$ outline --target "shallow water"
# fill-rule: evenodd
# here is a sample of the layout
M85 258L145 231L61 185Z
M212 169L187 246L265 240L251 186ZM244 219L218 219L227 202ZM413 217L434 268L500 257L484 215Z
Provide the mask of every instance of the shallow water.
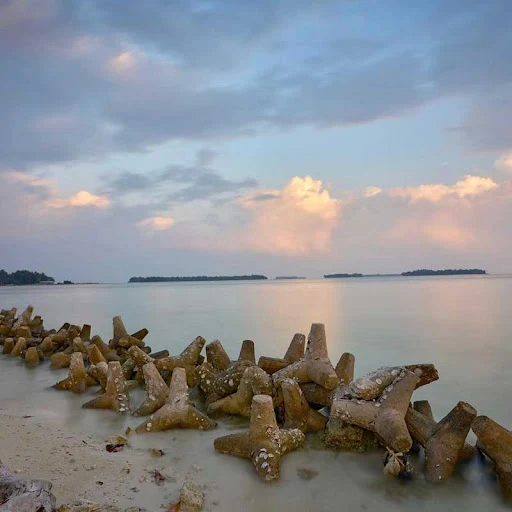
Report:
M237 355L241 341L248 338L256 342L257 355L282 356L295 331L307 333L311 322L325 322L331 359L335 362L344 350L356 355L356 376L380 366L422 362L435 362L441 380L415 392L414 399L429 399L439 419L460 400L469 401L476 409L508 427L512 425L509 391L512 387L510 334L512 330L512 279L507 276L449 277L279 281L15 287L0 287L0 308L33 304L44 319L46 328L58 327L64 322L92 324L93 333L110 338L112 316L121 314L129 332L146 326L150 332L146 340L154 350L166 348L175 354L199 334L209 341L218 337L234 359ZM392 511L413 507L419 510L504 510L490 465L477 460L460 468L456 476L444 486L430 487L422 479L420 458L413 461L418 469L415 481L405 483L384 478L379 454L363 455L326 451L314 436L309 436L306 447L283 458L281 481L269 486L258 481L250 462L214 453L212 439L244 424L235 420L223 423L215 432L179 431L149 435L137 441L140 447L159 447L172 454L173 471L184 472L193 465L202 466L201 476L209 486L207 507L212 510L294 510L299 511L344 509ZM27 371L21 362L0 357L0 407L35 412L53 421L64 421L71 428L108 436L138 422L101 411L85 411L79 408L88 398L47 389L67 372L51 372L45 367ZM319 473L307 482L297 475L301 467Z

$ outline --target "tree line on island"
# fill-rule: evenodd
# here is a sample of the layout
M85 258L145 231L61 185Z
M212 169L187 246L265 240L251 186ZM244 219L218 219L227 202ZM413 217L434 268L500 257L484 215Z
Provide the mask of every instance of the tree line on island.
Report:
M172 277L162 277L158 276L142 277L132 277L129 279L129 283L138 283L171 282L207 281L227 281L250 280L267 280L268 278L263 275L252 274L250 275L218 276L184 276L180 277L176 276Z
M38 284L42 282L54 283L55 281L54 277L49 276L44 273L35 272L27 270L18 270L14 272L10 273L6 272L4 269L0 269L0 285L25 285Z
M53 277L49 276L44 273L26 270L18 270L11 273L8 272L3 269L0 269L0 286L5 285L16 285L14 286L25 285L50 284L75 284L71 281L67 280L57 283Z
M402 272L401 274L378 274L366 275L359 273L346 273L328 274L324 275L324 278L344 278L367 277L403 276L426 276L449 275L473 275L475 274L479 275L486 274L486 270L480 269L446 269L442 270L422 269L418 269L418 270Z

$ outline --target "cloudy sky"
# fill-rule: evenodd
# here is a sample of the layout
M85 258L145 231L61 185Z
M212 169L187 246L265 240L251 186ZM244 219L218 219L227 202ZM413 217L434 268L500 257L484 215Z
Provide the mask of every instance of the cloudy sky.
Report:
M44 271L58 279L124 281L134 275L181 275L255 273L318 276L328 272L396 272L416 268L482 267L491 272L512 272L512 37L510 0L315 0L122 0L1 0L0 5L0 266L10 271L22 268Z

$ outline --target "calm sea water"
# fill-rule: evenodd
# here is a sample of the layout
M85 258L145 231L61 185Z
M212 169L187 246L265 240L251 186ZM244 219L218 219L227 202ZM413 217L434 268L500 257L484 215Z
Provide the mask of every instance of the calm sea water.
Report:
M220 339L232 357L236 358L242 339L252 339L256 344L257 355L282 356L295 332L307 333L312 322L325 322L331 359L335 363L343 351L350 351L356 355L356 375L361 375L380 366L432 362L439 370L440 380L416 392L414 399L429 398L437 417L442 417L460 400L470 402L477 410L508 427L512 426L510 395L512 388L512 276L482 276L365 278L361 279L241 282L181 283L17 287L0 287L0 307L35 305L35 313L42 315L46 326L58 328L65 321L78 324L91 323L94 333L110 338L112 317L121 314L129 332L145 327L151 332L146 339L154 350L168 348L173 355L200 334L208 340ZM325 452L313 439L304 450L288 455L283 462L283 477L279 485L265 486L257 481L248 462L214 454L210 441L219 435L219 431L201 434L200 444L196 433L180 432L179 445L193 461L195 456L218 487L217 501L227 510L299 510L338 510L334 503L344 503L358 510L394 510L413 506L420 510L500 510L503 506L489 468L480 472L478 460L462 468L453 480L440 488L430 488L422 479L420 461L416 481L406 485L384 478L378 456ZM47 386L56 381L59 375L42 368L30 373L29 379L20 379L22 369L0 358L1 381L0 398L6 402L23 399L33 404L51 400L53 419L64 418L70 424L104 432L106 414L112 429L124 427L127 420L112 418L104 411L81 411L78 397L47 390ZM320 474L305 485L297 476L295 469L307 466ZM162 443L171 442L167 434L155 434Z

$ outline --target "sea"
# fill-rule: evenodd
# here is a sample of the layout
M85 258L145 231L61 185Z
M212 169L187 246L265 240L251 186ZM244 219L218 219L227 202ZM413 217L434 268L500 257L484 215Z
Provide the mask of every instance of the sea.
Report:
M145 327L150 331L145 341L156 351L166 349L176 355L199 334L209 341L219 338L232 358L236 359L243 339L254 340L257 355L282 357L295 332L308 334L311 323L325 323L330 357L334 365L344 351L355 354L356 377L383 366L433 362L439 371L439 380L414 392L413 400L428 399L438 420L460 401L469 402L480 414L488 416L508 428L512 428L512 275L404 277L400 276L339 279L110 284L51 286L0 287L0 308L35 306L34 314L42 315L46 328L58 328L65 322L92 325L92 332L108 340L112 332L112 316L121 315L129 333ZM173 451L177 471L199 464L216 497L210 510L235 511L328 511L332 510L389 511L505 510L491 464L480 457L460 466L451 480L438 486L424 482L422 455L411 457L416 476L410 481L393 480L382 473L382 453L358 454L326 450L317 434L309 434L305 447L283 457L280 482L270 485L260 482L249 461L214 453L213 438L247 427L244 419L228 418L212 432L176 431L148 435L140 444L140 450L149 442ZM65 376L66 371L51 371L44 365L28 371L22 362L0 357L0 409L18 404L70 429L81 429L104 436L122 432L127 425L137 425L135 418L119 418L109 411L82 410L79 406L89 398L51 390L51 385Z

